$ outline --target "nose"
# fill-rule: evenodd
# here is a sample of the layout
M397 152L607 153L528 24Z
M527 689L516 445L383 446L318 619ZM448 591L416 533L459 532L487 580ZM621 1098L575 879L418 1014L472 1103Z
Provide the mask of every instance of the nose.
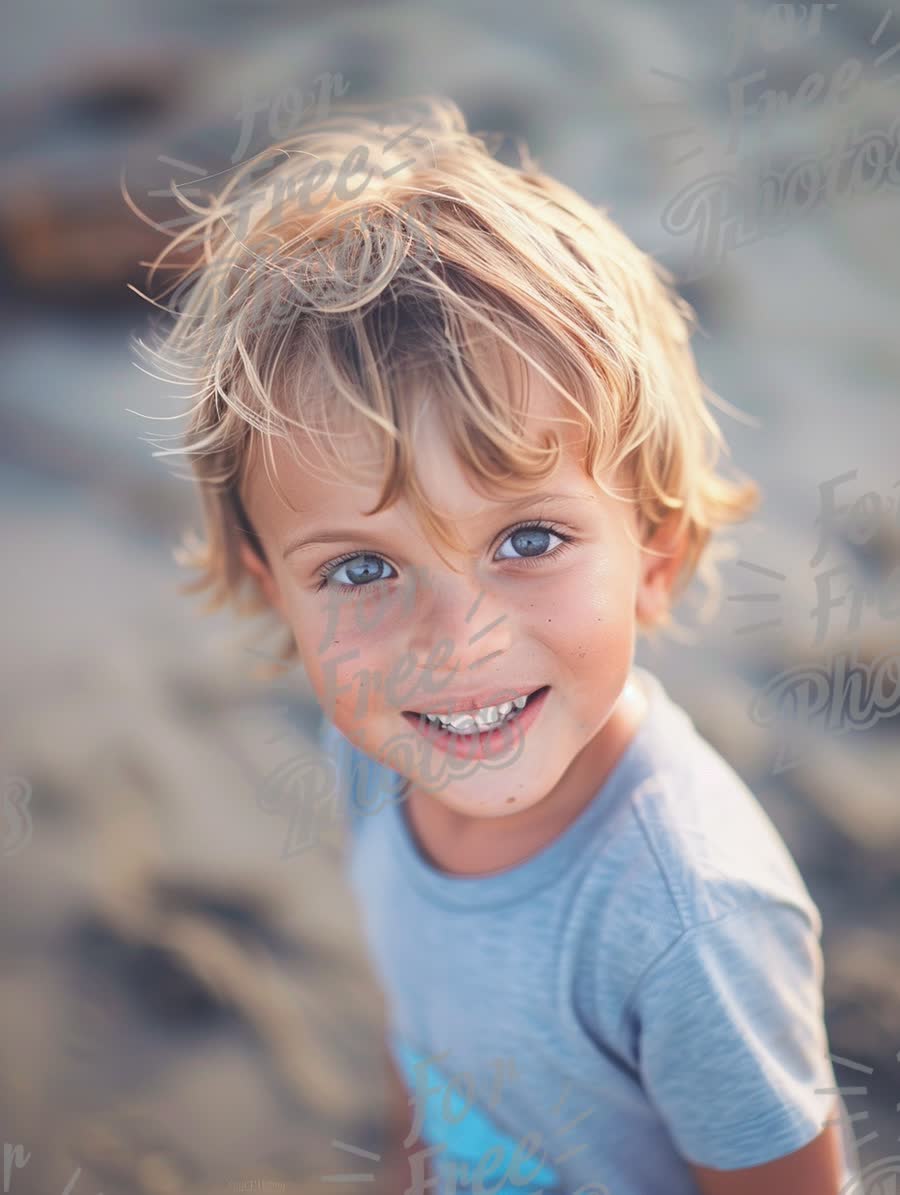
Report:
M481 677L494 671L489 664L508 652L513 640L513 620L506 603L479 580L466 575L442 574L421 583L410 635L410 649L414 659L428 662L422 684L438 689L455 680L461 685L478 684Z

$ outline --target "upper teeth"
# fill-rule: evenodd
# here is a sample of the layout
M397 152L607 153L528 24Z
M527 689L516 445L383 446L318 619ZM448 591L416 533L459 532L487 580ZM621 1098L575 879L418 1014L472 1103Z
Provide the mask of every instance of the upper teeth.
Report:
M455 730L470 730L476 727L486 727L497 723L507 716L514 708L519 709L523 708L527 700L527 694L495 706L483 707L475 711L452 714L434 714L426 713L425 717L432 722L437 722L444 726L448 726Z

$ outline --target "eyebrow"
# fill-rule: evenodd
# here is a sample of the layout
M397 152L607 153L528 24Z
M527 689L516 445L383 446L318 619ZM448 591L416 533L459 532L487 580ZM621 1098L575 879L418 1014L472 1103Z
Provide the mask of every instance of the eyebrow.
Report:
M284 548L282 555L283 559L298 551L332 542L348 542L367 535L378 535L377 531L358 528L344 529L322 530L301 539L291 539ZM576 500L584 500L589 496L574 494L552 493L550 494L531 494L502 505L503 510L510 512L539 503L566 503Z

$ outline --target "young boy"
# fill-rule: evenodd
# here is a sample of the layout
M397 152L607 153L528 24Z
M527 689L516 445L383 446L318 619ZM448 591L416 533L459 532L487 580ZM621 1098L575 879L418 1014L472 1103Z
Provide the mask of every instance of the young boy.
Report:
M203 497L207 539L183 555L218 605L250 582L254 596L240 610L273 608L289 630L282 658L298 655L324 713L321 743L335 767L350 826L348 862L374 965L389 1001L392 1055L409 1095L409 1189L636 1195L837 1195L857 1166L823 1028L821 918L787 849L755 798L648 670L633 665L636 633L654 634L695 571L713 583L705 548L712 532L754 509L756 487L715 473L722 436L707 409L688 341L691 313L660 270L600 211L527 161L517 168L497 160L451 101L425 99L411 130L353 106L271 150L269 174L229 186L171 247L199 234L204 246L185 304L159 354L198 389L185 445Z

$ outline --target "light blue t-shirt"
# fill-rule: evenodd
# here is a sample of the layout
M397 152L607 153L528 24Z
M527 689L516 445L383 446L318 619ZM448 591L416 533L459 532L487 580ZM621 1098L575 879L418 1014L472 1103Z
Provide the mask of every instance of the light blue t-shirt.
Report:
M808 1145L836 1113L841 1119L846 1184L857 1176L858 1162L843 1100L833 1109L837 1084L823 1024L821 918L784 843L755 797L650 672L636 665L634 673L649 695L649 711L596 797L559 836L524 862L488 876L452 876L427 862L406 820L402 777L363 755L326 720L319 741L335 765L348 812L347 864L372 963L386 995L392 1053L410 1089L411 1113L443 1195L466 1191L556 1195L698 1195L685 1160L720 1169L748 1168ZM410 1174L410 1188L422 1191L421 1176Z

